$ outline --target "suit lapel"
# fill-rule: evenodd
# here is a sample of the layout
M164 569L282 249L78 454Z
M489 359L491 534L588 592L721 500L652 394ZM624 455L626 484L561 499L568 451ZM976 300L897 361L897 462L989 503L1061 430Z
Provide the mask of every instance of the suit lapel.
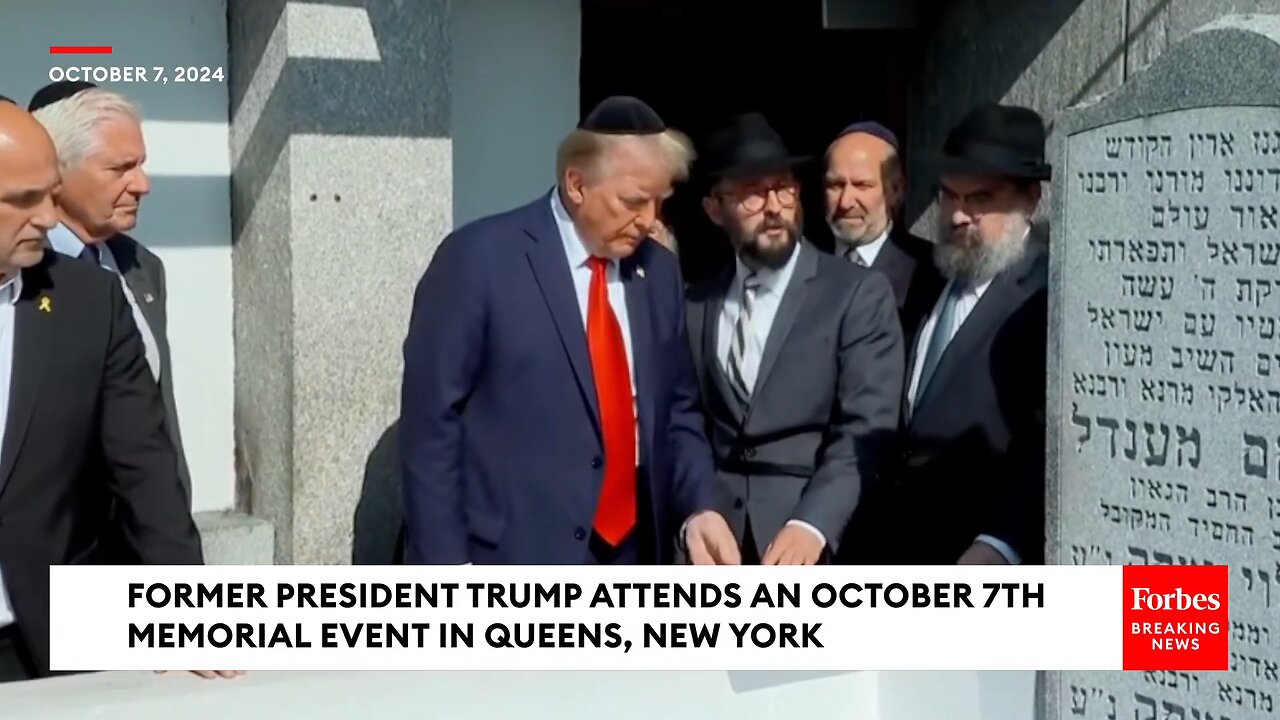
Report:
M119 270L153 334L159 341L162 334L157 331L163 324L159 315L159 306L156 302L158 292L150 272L143 267L137 251L135 242L121 235L106 242L110 250L112 257L116 260Z
M911 280L915 265L915 260L898 247L892 232L878 254L871 267L884 273L890 281L899 309L901 309L908 295Z
M41 265L37 270L24 272L22 294L14 308L14 341L8 417L0 451L0 495L7 485L15 466L17 456L21 451L32 416L41 393L43 376L52 356L55 331L52 288L47 274Z
M946 347L935 371L915 403L912 414L913 420L965 364L972 361L974 347L1021 305L1036 289L1029 279L1041 256L1035 247L1028 247L1026 259L995 278Z
M809 281L815 277L817 272L817 252L801 241L796 251L799 255L789 283L785 290L769 332L763 352L754 389L752 395L753 401L762 394L789 334L794 326L807 297Z
M600 432L598 403L584 326L568 261L551 209L549 194L543 203L538 203L525 230L534 240L527 251L527 257L536 280L555 325L562 345L575 374L584 401L589 409L597 434Z
M643 275L643 263L639 256L646 251L643 246L633 256L620 265L626 300L635 376L638 417L643 440L641 458L651 458L654 439L654 412L652 400L655 389L652 376L653 360L652 315L650 294L648 284Z

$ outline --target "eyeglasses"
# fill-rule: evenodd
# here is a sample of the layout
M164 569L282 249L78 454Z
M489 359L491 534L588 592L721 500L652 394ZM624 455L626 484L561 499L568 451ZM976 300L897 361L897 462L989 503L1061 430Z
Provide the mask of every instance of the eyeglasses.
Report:
M755 188L739 192L721 192L720 196L732 199L745 211L749 213L756 213L761 211L766 207L770 193L776 194L779 205L785 208L794 207L798 199L799 189L796 184L780 184L769 187Z

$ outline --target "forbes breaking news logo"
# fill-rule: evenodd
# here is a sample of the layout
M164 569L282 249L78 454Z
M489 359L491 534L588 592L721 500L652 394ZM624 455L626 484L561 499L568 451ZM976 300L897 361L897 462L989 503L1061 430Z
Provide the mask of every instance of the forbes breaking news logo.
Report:
M1229 569L1225 566L1125 566L1123 570L1124 602L1123 617L1124 623L1123 670L1225 671L1229 669L1228 633L1230 628L1228 605Z

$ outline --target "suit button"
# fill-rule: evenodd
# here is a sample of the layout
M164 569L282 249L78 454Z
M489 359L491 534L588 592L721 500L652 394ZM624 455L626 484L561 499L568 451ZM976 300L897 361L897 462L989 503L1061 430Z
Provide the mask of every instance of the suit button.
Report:
M603 461L601 457L597 456L591 460L591 467L595 469L600 469L603 465Z
M740 498L735 498L732 506L736 509L741 509L744 504L743 500Z
M574 530L574 538L579 541L583 540L586 536L586 532L584 528L579 527Z
M755 456L754 448L746 448L743 455L747 458L751 458Z

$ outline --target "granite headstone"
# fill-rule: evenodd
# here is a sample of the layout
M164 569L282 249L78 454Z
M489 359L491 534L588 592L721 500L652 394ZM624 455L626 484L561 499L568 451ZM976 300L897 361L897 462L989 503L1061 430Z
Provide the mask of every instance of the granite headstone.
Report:
M1230 672L1059 672L1048 676L1046 706L1053 720L1247 720L1280 714L1280 139L1280 16L1228 16L1192 33L1116 91L1090 104L1069 109L1057 118L1052 153L1055 165L1051 279L1049 497L1049 558L1057 564L1210 564L1230 566Z

